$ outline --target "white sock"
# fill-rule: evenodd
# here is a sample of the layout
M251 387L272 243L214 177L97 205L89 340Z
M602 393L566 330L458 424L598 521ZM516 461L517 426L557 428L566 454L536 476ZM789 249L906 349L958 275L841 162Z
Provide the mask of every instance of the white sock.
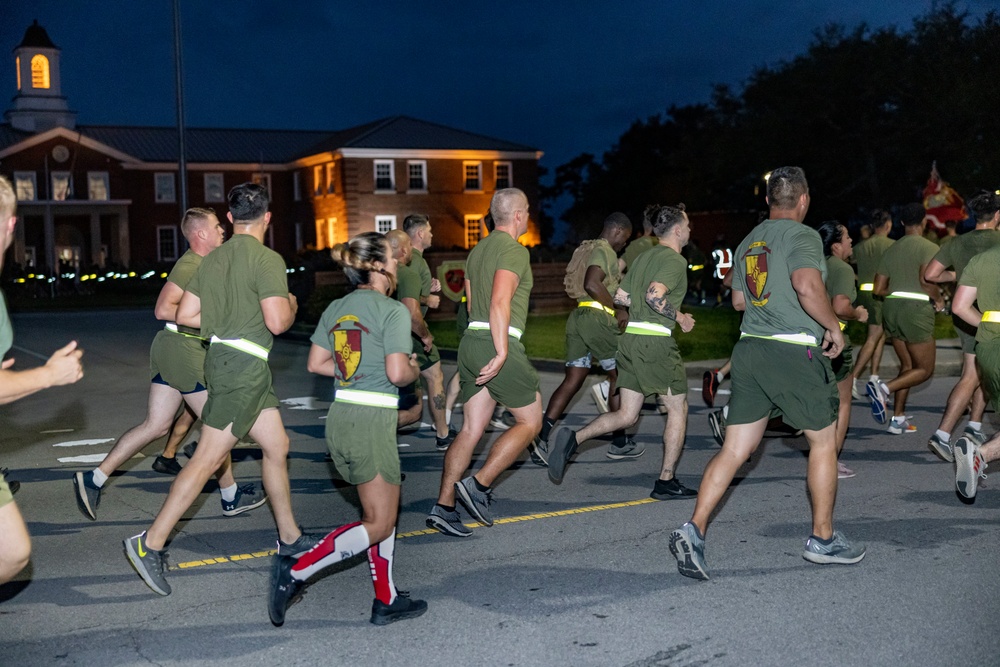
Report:
M972 430L980 431L982 427L982 423L981 422L977 422L969 421L967 425L967 428L974 429Z
M453 411L449 409L446 409L445 414L446 418L446 422L450 429L451 425L451 422Z
M722 410L723 417L727 419L728 417L728 412L729 404L727 403L728 404L724 406Z
M906 419L906 415L902 415L898 416L893 416L892 419L893 422L899 424L903 423Z
M220 488L223 500L227 502L233 502L236 498L238 487L235 483L229 487L225 488Z
M108 479L108 476L102 472L98 467L93 470L93 482L98 488L102 488L105 483Z
M717 381L721 383L724 379L725 375L720 371L716 372Z
M370 539L366 530L360 522L356 522L341 527L325 536L315 547L298 559L292 570L292 577L297 580L304 581L317 572L328 566L351 557L366 550L370 545Z
M880 379L878 375L874 374L871 374L869 378L869 382L878 383Z
M938 429L936 432L936 436L942 441L946 443L950 443L950 433L946 432L942 430Z

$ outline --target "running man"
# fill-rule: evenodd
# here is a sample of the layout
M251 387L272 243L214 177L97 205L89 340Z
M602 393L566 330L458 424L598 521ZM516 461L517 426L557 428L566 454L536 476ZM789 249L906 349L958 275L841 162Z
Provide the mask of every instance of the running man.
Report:
M857 563L865 556L865 546L851 544L832 524L838 482L836 428L838 401L830 360L840 355L845 341L824 285L826 269L819 233L803 224L811 200L804 171L796 166L774 169L766 185L771 217L756 227L736 248L732 297L734 309L745 311L741 327L742 334L733 351L728 422L723 446L706 467L692 519L671 534L668 543L681 575L706 581L709 576L704 556L704 539L711 516L740 468L759 445L772 412L779 413L791 427L803 429L809 445L807 484L812 507L812 532L806 543L802 557L813 563Z
M961 376L949 395L945 410L937 429L928 442L929 448L944 460L950 462L954 460L951 445L951 434L966 408L970 407L970 417L964 434L982 443L986 440L982 430L982 421L985 410L985 400L977 369L975 352L977 328L966 322L953 312L953 322L962 346L963 363ZM924 276L925 280L932 283L948 283L960 281L965 269L972 258L1000 243L1000 232L996 229L1000 218L1000 196L993 193L985 192L974 197L967 204L976 221L976 228L943 245L927 267Z
M936 312L945 308L937 285L925 281L924 277L927 267L938 251L937 245L923 237L925 222L925 209L921 203L912 203L903 207L900 214L904 227L904 236L887 249L880 260L875 276L873 294L884 297L883 320L886 333L892 340L893 348L900 362L899 375L887 383L877 380L869 381L866 386L873 418L880 424L886 423L888 397L894 393L893 416L886 431L892 434L912 433L918 429L908 421L905 411L909 389L929 380L935 368L936 345L933 335Z
M149 529L124 541L127 557L147 585L159 595L170 595L171 588L165 577L164 548L171 531L198 496L207 480L224 462L238 440L249 434L261 447L263 482L278 528L278 555L299 556L316 544L316 537L302 534L292 512L287 465L289 441L282 422L267 360L275 336L291 327L298 307L294 296L288 292L285 263L280 256L263 244L271 218L267 189L259 184L245 183L232 188L228 196L230 222L234 225L234 235L230 240L204 258L196 274L191 278L177 309L177 325L196 329L211 342L204 362L208 394L202 413L203 428L196 452L172 484L166 501Z
M637 258L615 294L615 305L628 307L628 325L619 342L617 356L620 409L600 415L577 433L563 425L553 433L549 456L549 479L557 483L562 480L566 465L581 442L634 425L640 415L645 397L655 395L666 410L661 470L650 496L658 500L692 497L697 493L679 482L674 475L684 445L688 407L686 374L675 338L676 328L689 333L696 323L692 315L679 312L687 291L687 262L680 253L690 237L690 223L682 204L677 206L663 206L658 209L653 227L658 244Z
M205 256L223 244L224 229L211 209L191 208L185 214L181 224L181 230L190 247L173 267L158 297L154 311L157 319L165 322L165 328L157 333L150 350L150 373L151 381L145 420L122 435L99 466L91 471L74 473L73 480L76 501L81 512L89 519L95 520L104 486L112 474L151 442L170 433L179 409L188 407L199 419L207 397L204 372L205 342L198 329L180 326L176 323L177 308L185 289ZM263 505L267 497L251 483L239 487L233 477L231 458L227 455L216 473L222 497L223 516L234 516ZM186 409L178 419L185 419Z
M541 431L534 444L538 456L545 460L550 432L569 404L582 387L590 372L592 361L595 357L610 381L609 404L612 411L619 410L619 400L616 390L617 373L616 358L620 335L628 321L627 307L614 305L613 298L622 279L617 254L625 245L632 232L632 224L623 213L615 212L606 218L599 238L582 242L566 269L565 288L570 297L577 300L577 308L569 314L566 324L566 358L564 379L550 398L543 420ZM618 429L607 453L608 459L619 460L641 456L643 448L626 436L624 430Z
M378 232L368 232L333 248L331 252L355 290L327 306L314 333L308 359L309 372L335 378L337 390L326 420L326 442L337 470L346 482L356 485L362 508L362 520L341 526L324 537L317 546L299 558L275 555L269 599L269 614L274 625L283 624L289 601L314 573L366 550L375 593L370 621L380 626L424 614L427 604L398 593L393 582L393 561L396 525L402 480L396 437L398 387L412 383L420 376L409 334L411 317L406 307L389 297L395 285L396 261L386 239Z
M873 234L861 242L852 252L857 265L857 276L859 282L857 304L865 307L869 316L867 324L867 337L858 354L852 374L852 397L863 398L863 394L857 391L855 383L871 362L871 370L869 381L879 382L879 369L886 339L882 321L882 311L883 299L873 293L875 273L882 255L894 242L888 237L892 227L892 217L887 211L877 210L872 215L871 229Z
M538 376L528 359L520 339L524 331L533 279L528 250L516 241L527 231L529 217L527 196L518 188L497 190L492 199L490 209L495 225L494 230L474 247L468 256L465 283L470 318L469 328L459 343L458 360L464 416L462 429L446 453L438 500L426 519L427 525L447 535L466 538L472 531L462 523L455 506L456 495L470 515L480 523L490 527L493 523L490 507L493 481L516 461L541 428L542 410ZM471 463L473 451L490 421L497 403L508 407L516 423L499 436L492 446L486 461L477 473L462 478Z
M16 360L12 358L0 362L0 405L7 404L47 388L75 383L84 376L81 361L83 351L78 349L76 341L71 342L53 354L43 366L21 371L10 370ZM31 552L31 543L27 527L15 501L11 490L0 472L0 564L0 584L9 581L28 565ZM4 177L0 175L0 270L2 270L6 251L12 245L17 221L16 211L17 199L11 183ZM4 357L13 345L13 330L3 294L0 291L0 360Z

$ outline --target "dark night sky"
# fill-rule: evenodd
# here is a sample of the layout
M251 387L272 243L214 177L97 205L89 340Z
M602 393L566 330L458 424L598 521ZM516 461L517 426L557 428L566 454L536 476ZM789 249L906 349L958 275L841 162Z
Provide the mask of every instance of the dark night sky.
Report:
M600 154L636 119L654 115L671 105L707 101L713 83L739 84L757 67L793 57L805 49L815 29L829 22L910 28L913 17L929 10L932 0L778 0L593 2L588 0L487 3L440 1L427 3L401 2L182 0L186 110L190 126L316 129L340 129L390 115L404 114L539 147L546 153L543 163L551 169L584 151ZM63 91L83 124L170 125L175 121L171 0L94 0L87 2L38 0L5 4L0 32L0 47L10 52L36 17L62 51ZM964 0L958 4L978 17L997 4L996 0ZM16 87L12 55L0 79L12 97Z

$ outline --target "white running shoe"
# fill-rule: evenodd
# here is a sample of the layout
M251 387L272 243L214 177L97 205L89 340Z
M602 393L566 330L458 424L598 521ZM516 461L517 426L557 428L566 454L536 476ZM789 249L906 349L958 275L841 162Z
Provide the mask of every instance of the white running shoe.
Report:
M599 413L603 414L609 412L609 407L608 403L610 387L610 382L606 380L599 383L594 384L591 389L591 394Z

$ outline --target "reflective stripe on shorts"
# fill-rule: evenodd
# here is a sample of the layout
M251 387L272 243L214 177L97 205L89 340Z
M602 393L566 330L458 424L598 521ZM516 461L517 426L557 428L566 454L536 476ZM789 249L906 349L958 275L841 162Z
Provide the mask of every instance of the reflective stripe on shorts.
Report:
M585 307L603 310L610 315L615 315L614 309L605 306L597 301L583 301L579 302L577 307Z
M814 336L807 334L785 334L763 335L757 335L741 332L741 338L747 337L774 340L782 342L804 345L814 346L818 343Z
M172 322L165 322L165 330L184 336L200 340L204 340L198 335L180 331L176 323Z
M861 283L858 289L861 291L869 292L873 291L874 287L874 283Z
M930 301L930 297L924 293L920 293L901 291L889 293L888 298L900 298L923 301Z
M981 322L1000 323L1000 311L986 311L982 313Z
M377 392L348 389L337 389L335 393L334 401L340 403L344 403L394 409L398 408L398 395Z
M670 337L672 334L671 329L663 325L649 322L631 322L630 320L624 332L637 335L657 336Z
M260 345L244 339L222 339L214 335L209 339L212 344L220 343L229 346L266 361L268 360L269 350Z
M471 321L468 326L468 330L490 330L489 322L478 321ZM513 337L518 340L523 336L523 331L513 326L508 326L508 335Z

